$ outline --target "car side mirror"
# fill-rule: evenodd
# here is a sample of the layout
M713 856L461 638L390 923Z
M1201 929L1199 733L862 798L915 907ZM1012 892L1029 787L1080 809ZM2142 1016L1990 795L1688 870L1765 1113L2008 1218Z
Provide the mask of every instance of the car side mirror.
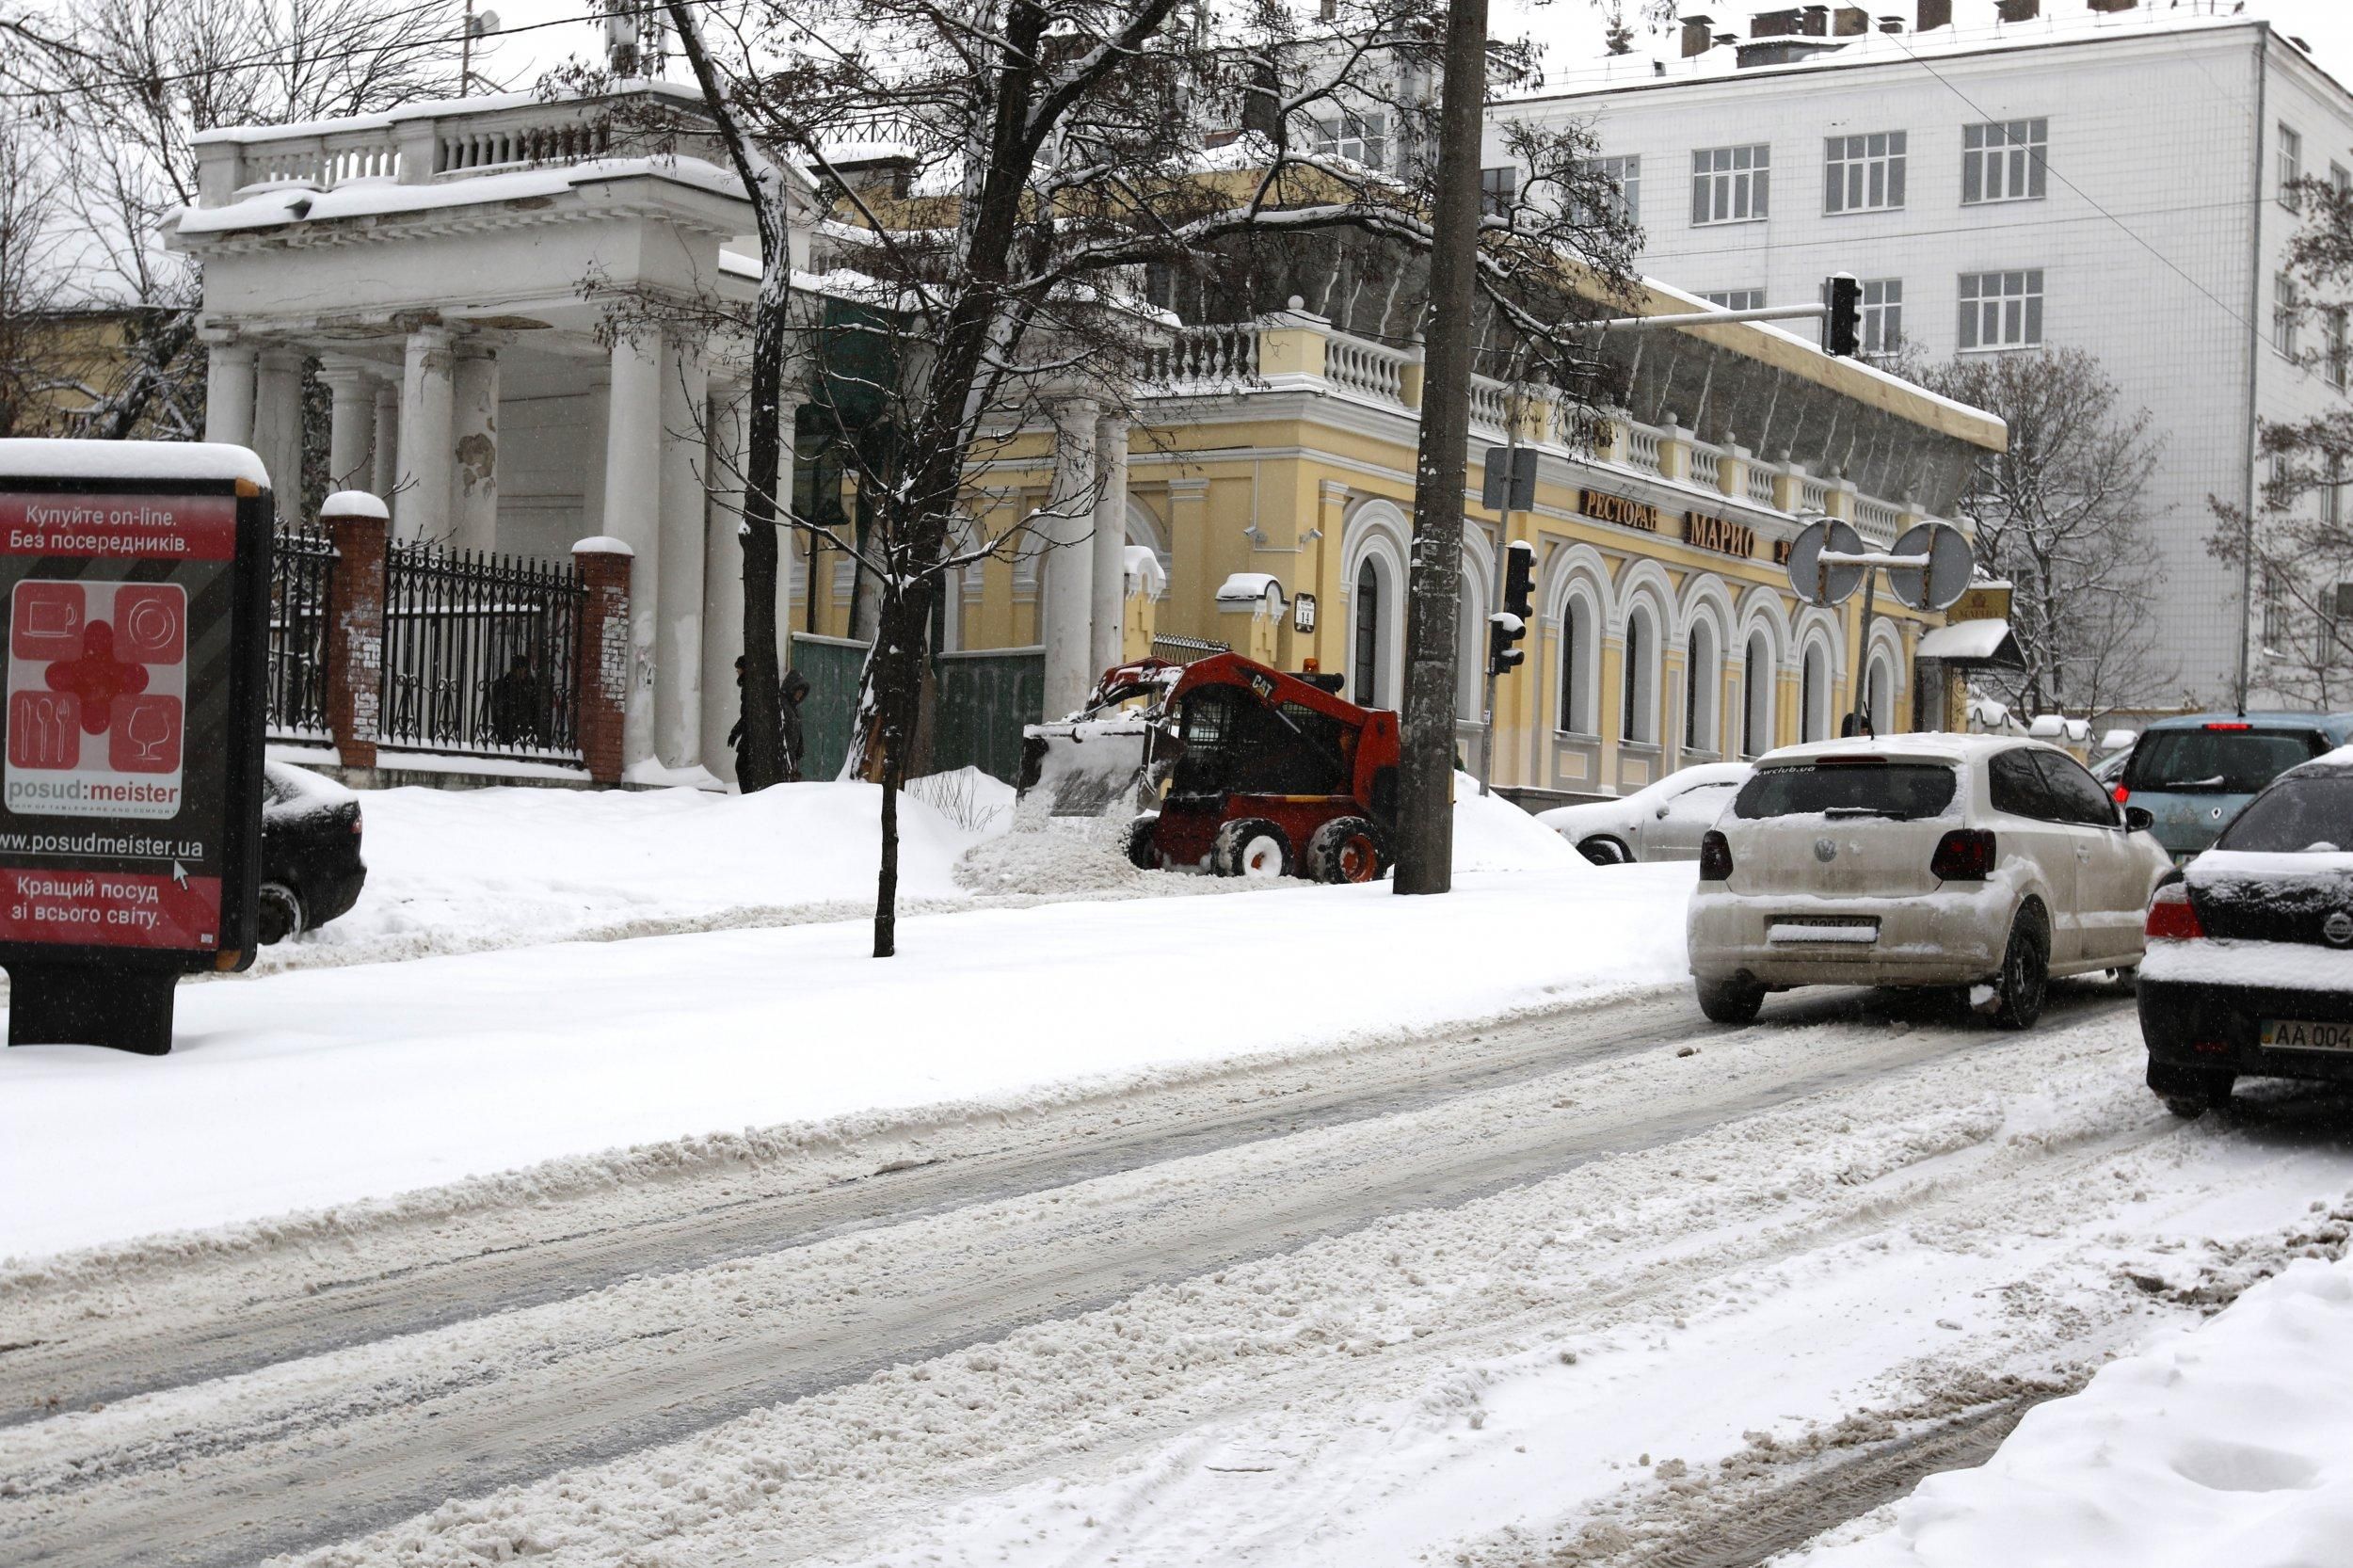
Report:
M1655 816L1657 820L1665 820L1669 814L1669 807L1662 805L1656 809Z
M2127 805L2123 810L2124 825L2129 832L2151 832L2154 825L2154 815L2146 808Z

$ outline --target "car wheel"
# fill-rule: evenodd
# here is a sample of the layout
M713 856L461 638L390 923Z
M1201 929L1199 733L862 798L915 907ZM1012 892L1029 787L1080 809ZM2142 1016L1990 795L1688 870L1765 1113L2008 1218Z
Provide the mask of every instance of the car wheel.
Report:
M1990 1013L1995 1025L2005 1030L2025 1030L2039 1019L2047 998L2050 940L2047 918L2039 903L2029 899L2014 917L2001 968L1994 981L1995 997Z
M1218 830L1212 848L1212 868L1219 875L1269 880L1290 873L1292 860L1290 847L1279 826L1265 819L1241 819L1224 824Z
M1620 840L1607 836L1593 836L1578 842L1577 849L1590 862L1598 865L1610 865L1630 863L1633 858L1629 850Z
M1739 1026L1754 1022L1767 991L1762 984L1737 977L1714 980L1701 979L1696 981L1697 997L1704 1015L1713 1023Z
M2147 1067L2146 1081L2171 1113L2185 1120L2193 1120L2228 1100L2234 1085L2235 1074L2229 1070L2181 1066L2152 1061Z
M284 883L271 882L264 885L258 895L259 938L263 945L275 944L298 935L306 928L304 907L298 895Z
M1387 864L1376 827L1369 821L1357 817L1344 817L1321 824L1310 837L1305 855L1305 874L1310 880L1334 884L1372 882L1378 878Z
M1128 824L1124 834L1123 851L1128 861L1139 870L1153 871L1160 869L1155 837L1159 817L1157 813L1149 813L1137 818Z

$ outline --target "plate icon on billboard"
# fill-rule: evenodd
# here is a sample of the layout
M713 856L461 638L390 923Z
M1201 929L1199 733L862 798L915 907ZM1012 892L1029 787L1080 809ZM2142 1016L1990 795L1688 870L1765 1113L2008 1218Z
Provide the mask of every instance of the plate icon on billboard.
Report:
M8 808L21 814L160 819L177 815L181 804L186 688L186 593L176 584L29 579L16 584L9 599L5 796Z

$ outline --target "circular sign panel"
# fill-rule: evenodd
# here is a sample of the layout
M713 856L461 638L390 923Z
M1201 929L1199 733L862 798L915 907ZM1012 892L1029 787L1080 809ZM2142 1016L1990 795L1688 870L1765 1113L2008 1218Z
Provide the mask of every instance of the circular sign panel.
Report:
M1826 551L1834 554L1862 553L1864 547L1860 536L1845 521L1831 518L1819 518L1806 525L1793 540L1787 564L1788 577L1794 593L1804 602L1821 606L1836 605L1850 597L1861 584L1865 568L1853 565L1833 565L1825 568L1819 558Z
M1887 568L1886 579L1890 591L1904 604L1915 610L1942 610L1956 602L1968 588L1974 570L1973 552L1965 536L1949 523L1922 522L1905 531L1893 544L1891 554L1920 557L1923 566Z

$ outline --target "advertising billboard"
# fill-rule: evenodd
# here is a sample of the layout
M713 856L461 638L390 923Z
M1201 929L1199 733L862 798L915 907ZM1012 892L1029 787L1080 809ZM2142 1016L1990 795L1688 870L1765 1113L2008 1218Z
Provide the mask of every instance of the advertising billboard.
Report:
M162 986L164 1046L168 1047L169 977L190 969L241 968L251 961L261 806L262 665L265 651L271 504L258 461L241 448L135 442L0 441L0 962L11 974L10 1037L83 1038ZM94 988L120 992L111 1002L79 995Z

